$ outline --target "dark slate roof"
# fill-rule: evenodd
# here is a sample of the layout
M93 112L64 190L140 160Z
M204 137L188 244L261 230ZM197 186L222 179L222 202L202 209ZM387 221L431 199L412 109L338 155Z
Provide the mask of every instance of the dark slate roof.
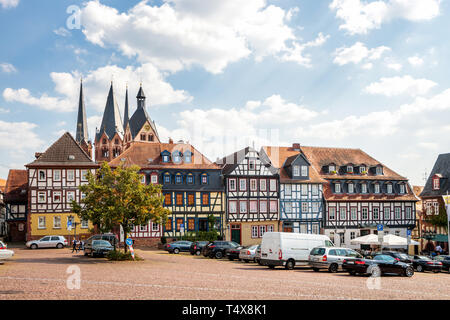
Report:
M128 93L128 86L126 90L125 104L124 113L124 117L123 128L125 129L129 121L129 110Z
M76 134L76 141L80 144L83 140L87 143L89 139L88 134L87 120L85 107L82 82L81 81L80 87L79 104L77 121Z
M27 170L21 170L11 169L9 171L8 178L6 184L4 202L26 202L28 197L27 198L28 182L28 174Z
M450 153L445 154L440 154L437 159L431 172L427 180L423 190L419 196L437 196L446 195L448 191L450 195L450 184L449 180L450 176ZM440 190L432 190L432 177L437 174L443 175L440 181Z
M159 141L159 137L155 124L147 113L145 108L137 108L136 110L129 121L130 131L132 135L132 139L134 139L139 132L147 121L149 122Z
M124 132L123 127L122 121L119 110L117 102L114 95L113 89L113 85L111 82L111 86L109 91L107 100L104 112L102 121L101 126L98 130L96 136L96 141L99 141L104 131L110 140L117 133L122 137Z
M144 92L142 88L142 84L141 83L140 88L136 97L139 98L145 98L145 96Z
M246 157L249 152L252 151L256 152L259 156L259 152L254 149L250 147L245 147L247 148L242 149L227 156L215 162L222 167L222 174L226 175L232 172ZM261 157L259 157L260 161L273 173L271 174L277 174L278 170L274 167L267 161Z
M26 167L41 166L67 165L80 166L97 166L94 161L90 158L75 140L68 131L66 132L43 153L39 155L37 159L31 163L27 164ZM73 159L69 159L69 156L73 156Z

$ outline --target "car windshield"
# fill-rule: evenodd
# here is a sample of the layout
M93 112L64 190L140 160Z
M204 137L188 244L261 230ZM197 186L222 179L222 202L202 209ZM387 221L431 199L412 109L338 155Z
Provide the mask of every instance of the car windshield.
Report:
M327 240L325 240L325 246L328 247L333 247L334 245L331 241Z
M376 255L374 258L374 260L380 260L389 262L391 261L395 261L395 258L392 257L387 255Z
M361 258L362 256L357 252L353 250L348 249L347 251L346 249L347 253L346 256L349 257L356 257Z
M314 248L310 253L310 255L324 255L325 253L325 248Z
M230 246L235 247L239 247L240 245L235 242L229 242Z
M431 259L425 256L417 256L417 259L428 261L431 261Z
M93 243L94 247L95 245L100 246L109 246L111 245L108 241L104 240L94 240Z
M398 258L405 259L409 259L409 256L407 254L401 253L397 255L400 257Z

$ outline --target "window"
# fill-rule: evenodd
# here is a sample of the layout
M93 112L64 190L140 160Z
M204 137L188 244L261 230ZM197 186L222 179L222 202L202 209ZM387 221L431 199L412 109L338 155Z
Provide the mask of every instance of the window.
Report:
M74 181L74 170L67 170L67 180L70 181Z
M440 188L440 181L439 177L434 177L432 181L433 181L433 190L439 190Z
M319 193L319 186L314 184L313 186L312 184L312 194L313 196L317 196Z
M399 186L399 190L400 194L404 194L405 192L405 184L400 184Z
M438 202L434 202L433 205L434 209L434 213L435 215L439 215L439 204Z
M152 231L159 231L159 225L156 223L152 222Z
M385 207L384 210L384 220L389 220L390 218L390 209L389 207Z
M319 234L319 226L317 224L313 224L312 227L312 234Z
M237 211L237 202L235 201L229 201L229 213L236 213Z
M177 218L176 221L176 230L179 231L180 231L182 223L184 226L184 219L182 218Z
M192 193L188 193L187 198L188 196L188 206L194 206L195 204L195 195Z
M398 230L396 230L395 233L396 236L400 236L400 231Z
M54 216L53 219L53 228L56 229L60 229L61 227L61 217L59 216Z
M171 178L169 173L165 173L164 176L164 183L168 183L167 184L171 182Z
M406 207L405 209L406 219L411 219L412 217L412 213L411 215L412 209L411 207Z
M184 204L183 193L176 193L176 205L179 206L183 206Z
M240 213L247 213L247 202L245 201L241 201L239 202L240 204Z
M331 173L335 171L336 171L336 167L333 165L329 165L329 173Z
M376 193L380 193L380 186L377 182L375 185L374 183L374 192Z
M181 162L181 158L179 153L177 153L173 155L173 162L175 163L179 163Z
M242 191L246 191L246 179L239 179L239 190Z
M376 175L382 175L383 173L382 167L381 166L377 166L376 169Z
M46 217L43 216L39 216L38 219L38 229L46 229Z
M146 135L145 134L141 134L140 137L141 141L145 141L146 139Z
M373 218L374 220L378 220L379 218L379 208L375 207L374 207L372 211L373 211Z
M53 180L56 181L60 181L61 179L61 170L54 170L53 175Z
M202 205L205 206L209 205L209 193L202 193Z
M229 190L232 191L236 191L236 179L229 179Z
M308 202L301 202L301 209L302 213L307 213L309 211Z
M177 184L181 184L183 179L182 180L182 176L181 173L176 173L175 178L175 183Z
M141 174L141 179L140 180L141 184L145 184L146 182L146 178L144 174Z
M270 186L270 191L277 191L277 180L273 179L270 179L270 183L269 188Z
M44 170L39 170L38 175L39 173L39 181L45 181L46 177L46 171Z
M85 228L84 229L89 227L88 220L84 219L82 219L81 222L81 228Z
M290 184L286 184L285 187L285 196L291 196L292 192L292 186Z
M169 162L169 156L168 155L164 155L163 158L163 162L165 163Z
M308 186L306 184L302 184L301 187L301 194L304 195L308 195Z
M351 215L351 219L353 220L357 220L357 208L355 207L351 207L350 209Z
M258 210L257 201L255 200L251 200L250 203L250 213L256 213Z
M266 191L266 180L264 179L260 179L260 191Z
M356 233L354 232L350 232L350 240L351 240L355 239L356 235Z
M301 176L304 177L308 176L308 167L306 166L301 166Z
M139 227L139 231L143 232L146 231L147 231L147 226L145 225L140 225Z
M148 137L148 141L150 141L150 142L154 140L154 138L152 134L149 134Z
M272 213L277 212L277 201L275 201L271 200L270 203L270 212Z
M260 212L263 213L267 213L267 201L265 200L261 200L260 203Z
M260 226L259 227L259 237L263 237L263 236L266 231L266 226L264 225Z
M319 210L319 203L317 202L312 202L312 211L314 212L318 212Z
M252 226L252 238L258 238L258 226Z
M395 219L401 219L401 208L399 207L395 207L394 211L395 217Z
M299 176L300 174L300 166L296 165L294 166L293 167L293 176Z
M365 193L363 194L367 193L367 185L366 183L362 183L361 186L361 193Z
M184 155L184 162L187 163L191 163L192 159L192 153L190 151L186 151Z
M192 231L195 230L195 219L193 218L188 218L188 230Z
M329 219L331 220L335 220L336 212L336 208L332 207L330 207L329 210Z
M201 176L201 184L204 185L208 184L208 175L205 173L204 172Z
M347 173L353 173L353 166L348 165L347 168Z
M66 194L67 198L67 202L71 203L70 202L75 200L75 192L73 191L67 191Z
M354 193L354 184L353 183L349 183L348 186L348 193Z
M362 210L362 220L368 220L368 209L367 207L363 207Z
M168 231L172 231L172 218L168 218L165 225L165 230Z
M340 193L341 191L341 187L340 183L335 183L335 193Z
M253 191L257 191L257 180L255 179L250 179L250 190Z
M53 194L53 202L56 203L60 203L61 201L61 192L57 191L54 191Z
M158 182L158 175L156 173L152 173L154 174L151 174L151 183L153 184L157 184Z
M81 169L81 180L83 181L87 181L87 174L88 170L83 169L82 171Z
M367 171L366 167L364 166L360 166L359 169L359 173L362 174Z
M166 206L170 206L172 204L171 197L171 193L166 193L164 196L164 203Z
M392 184L390 183L388 184L387 185L387 193L391 194L393 190Z
M288 213L292 213L292 203L290 202L286 202L285 205L285 212Z
M45 203L46 201L46 192L38 192L38 203Z
M255 160L249 160L249 170L255 170Z
M346 209L345 207L341 207L340 210L340 220L346 220Z
M274 225L267 225L267 231L265 232L273 232L274 230Z

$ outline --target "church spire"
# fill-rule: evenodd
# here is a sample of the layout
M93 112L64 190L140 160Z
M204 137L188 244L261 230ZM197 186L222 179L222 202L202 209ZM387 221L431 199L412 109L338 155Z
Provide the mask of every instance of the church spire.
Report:
M124 129L125 129L129 121L129 111L128 94L128 86L127 84L126 90L125 103L124 116L124 120L123 125Z
M96 141L100 141L99 140L104 130L107 135L108 139L112 139L116 132L122 137L123 131L123 127L122 120L120 114L118 105L114 95L113 84L111 80L111 84L106 103L103 116L102 121L100 128L100 132L97 133L96 137Z
M140 109L140 108L145 109L145 95L142 88L142 83L140 83L140 88L136 97L137 99L137 108Z
M88 135L87 120L85 106L84 102L83 87L82 80L81 78L80 85L79 103L78 112L77 122L76 135L76 140L79 144L83 141L87 143L89 139Z

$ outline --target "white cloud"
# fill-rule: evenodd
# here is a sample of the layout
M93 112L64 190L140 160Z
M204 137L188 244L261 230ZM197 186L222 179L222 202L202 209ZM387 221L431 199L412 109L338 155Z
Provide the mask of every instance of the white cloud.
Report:
M397 19L403 19L411 21L423 21L432 19L439 15L440 11L440 4L441 0L403 0L373 1L369 2L361 0L333 0L329 7L336 12L336 17L344 21L338 28L348 31L349 34L366 34L373 29L379 29L382 24Z
M4 9L16 7L19 3L19 0L0 0L0 4Z
M0 63L0 70L5 73L13 73L17 72L17 70L12 64L8 63Z
M311 47L315 47L322 46L327 40L331 36L327 35L325 36L321 33L319 33L318 37L314 40L303 44L296 42L293 43L293 48L287 48L285 53L279 58L283 61L292 61L297 63L306 67L311 67L311 55L307 54L304 54L304 50Z
M113 65L98 68L89 72L83 76L83 84L85 97L87 108L91 108L102 113L105 105L111 79L114 79L115 95L119 102L119 106L123 107L126 83L129 82L129 91L131 98L138 89L139 83L142 79L145 93L147 94L148 105L162 105L185 102L189 102L192 98L188 93L183 90L174 90L171 85L165 81L164 76L152 65L148 63L138 67L128 66L124 68ZM58 73L54 72L50 74L55 86L54 90L60 97L52 97L45 93L37 97L33 96L28 89L21 89L15 90L11 88L6 88L3 92L4 99L9 102L18 102L30 105L35 106L41 109L62 112L69 112L74 111L78 107L79 85L79 81L81 74L77 71L70 73ZM130 101L133 106L133 100Z
M54 33L60 36L65 37L66 37L71 35L70 31L64 28L65 27L61 27L52 31L54 32Z
M1 113L5 114L10 112L10 110L9 109L1 108L0 106L0 114L3 114Z
M391 63L387 63L386 66L390 69L397 71L400 71L402 68L403 67L402 64L394 62L389 62Z
M372 83L363 90L370 94L375 94L384 95L390 97L405 94L412 96L424 95L437 85L436 83L430 80L426 79L415 79L408 75L402 77L382 78L377 82Z
M412 56L414 57L410 57L409 56L408 61L411 65L416 67L417 66L421 66L424 62L425 61L421 58L417 56Z
M34 152L43 145L43 142L37 135L34 131L37 127L37 125L32 123L26 122L7 122L0 120L0 149L3 150L11 156L18 157L26 154L26 152Z
M364 44L360 42L356 42L353 46L349 47L341 47L336 50L334 54L335 56L334 63L342 66L351 63L358 64L364 61L372 61L380 59L382 55L386 52L392 50L388 47L384 46L380 46L375 48L369 49Z
M287 11L273 5L267 5L266 0L210 0L206 1L194 0L165 0L161 6L150 6L147 1L140 2L126 12L120 12L114 8L102 4L96 1L87 2L81 13L82 31L88 41L103 47L112 46L128 57L135 57L142 63L151 62L160 69L175 72L198 64L211 73L220 73L229 64L248 57L252 54L257 61L272 55L276 56L287 54L291 61L297 61L304 65L304 60L299 58L300 44L293 31L287 24L298 9L292 8ZM296 45L288 46L293 41Z

